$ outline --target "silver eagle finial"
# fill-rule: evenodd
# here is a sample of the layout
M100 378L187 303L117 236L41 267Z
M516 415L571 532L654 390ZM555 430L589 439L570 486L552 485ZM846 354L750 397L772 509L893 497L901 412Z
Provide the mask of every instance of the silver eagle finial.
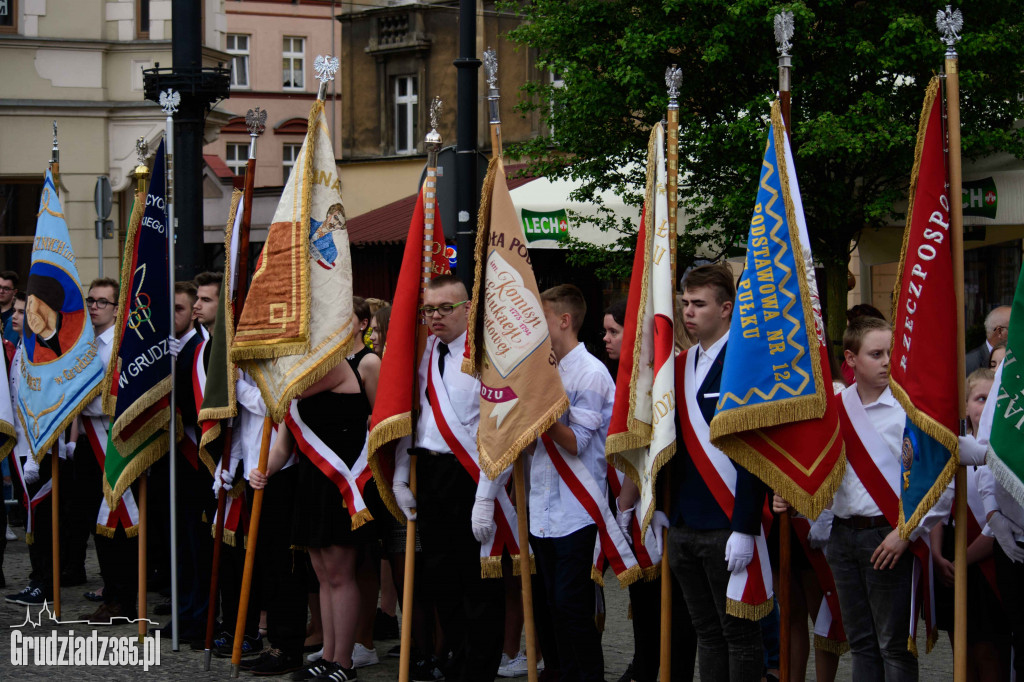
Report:
M429 111L429 118L432 131L436 131L439 126L439 119L443 109L443 103L440 96L435 96L431 103Z
M951 6L947 5L945 10L938 10L936 16L936 25L941 35L941 39L947 47L947 54L955 55L955 45L961 38L960 33L963 27L963 16L960 10L952 10Z
M490 89L496 89L497 74L498 66L496 51L492 48L488 48L483 55L483 63L486 75L487 84Z
M669 106L676 105L682 78L682 71L675 63L667 68L665 74L665 82L668 89Z
M170 116L177 112L181 99L180 95L177 91L170 89L160 92L159 103L164 113Z
M148 145L144 137L139 137L136 142L136 151L138 160L140 165L144 165L148 154Z
M318 55L314 61L314 71L318 80L322 83L332 81L340 66L340 62L338 58L333 56Z
M791 39L794 34L794 14L790 11L784 11L774 15L774 34L777 45L777 50L781 56L790 56L790 51L792 47Z
M249 132L250 136L258 136L263 134L265 127L268 114L266 110L258 106L253 109L248 110L246 116L246 125Z

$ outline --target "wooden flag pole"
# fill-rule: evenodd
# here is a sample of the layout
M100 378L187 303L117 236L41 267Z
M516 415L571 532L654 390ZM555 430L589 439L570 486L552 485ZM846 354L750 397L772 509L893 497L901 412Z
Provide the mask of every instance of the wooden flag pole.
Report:
M409 682L410 678L412 623L414 588L416 524L415 520L407 520L406 528L405 561L403 576L402 614L400 652L399 682ZM417 458L416 454L410 454L410 473L409 488L411 493L415 498L416 492L416 472Z
M204 655L204 670L209 672L211 663L213 635L217 611L216 605L219 586L219 569L223 542L224 518L226 511L227 493L219 484L217 498L216 522L214 529L214 539L212 555L212 566L209 590ZM223 427L223 440L224 444L221 461L221 471L226 470L230 462L231 427Z
M791 609L790 604L791 568L791 527L789 511L779 514L779 554L778 597L780 625L779 652L779 679L788 681L790 668L790 633L789 626ZM779 58L779 94L782 116L787 135L792 145L790 76L791 58L789 52L791 45L790 41L794 31L792 12L785 11L774 16L775 37L778 44ZM800 625L806 628L806 623Z
M252 579L264 490L258 488L254 493L248 533L242 583L240 592L232 654L232 677L238 678L240 666L245 625L252 584ZM274 425L268 414L264 419L258 468L261 473L265 473L267 469L271 434ZM210 604L211 611L215 605Z
M61 615L60 571L61 569L59 535L59 464L60 439L58 438L53 444L51 452L51 511L52 515L51 524L52 573L53 605L53 616L59 620Z
M950 231L953 275L957 321L956 331L957 347L957 371L961 434L965 434L966 418L965 375L963 227L962 212L962 180L958 60L955 46L962 25L962 16L959 10L952 12L948 9L938 14L937 24L947 48L945 54L946 103L950 214ZM967 555L966 551L967 503L966 469L958 465L955 476L954 639L954 682L967 682Z
M521 453L512 466L514 480L520 555L520 572L527 658L527 673L529 682L537 682L537 670L536 631L533 607L531 569L529 548L528 513L528 502L525 484L524 466ZM503 153L500 112L499 108L500 96L497 84L497 61L496 52L490 48L484 52L484 65L488 87L488 106L490 137L492 153L495 157L501 157Z

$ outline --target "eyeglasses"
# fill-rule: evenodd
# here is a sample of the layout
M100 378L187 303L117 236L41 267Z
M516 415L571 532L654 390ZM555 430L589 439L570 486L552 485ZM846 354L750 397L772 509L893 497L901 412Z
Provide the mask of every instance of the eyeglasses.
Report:
M422 306L419 308L419 312L424 319L433 317L435 313L439 313L441 317L446 317L450 315L459 307L469 302L468 300L464 300L454 304L447 304L435 307L431 306Z
M1001 333L1004 331L1008 330L1008 328L1009 327L1000 325L1001 326L995 326L992 330L996 333ZM3 289L1 288L0 288L1 291Z
M12 287L4 286L0 286L0 292L2 292L7 293L16 291L16 288Z
M90 297L85 299L85 301L88 307L96 306L100 309L105 309L109 305L115 305L114 303L103 298L97 299Z

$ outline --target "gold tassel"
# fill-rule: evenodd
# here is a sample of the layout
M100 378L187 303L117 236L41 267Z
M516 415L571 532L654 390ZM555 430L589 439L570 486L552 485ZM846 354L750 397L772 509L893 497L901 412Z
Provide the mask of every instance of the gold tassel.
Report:
M737 617L755 621L759 621L768 615L773 610L774 602L774 598L770 597L766 601L759 604L753 605L727 598L726 610L727 614Z
M639 565L635 565L616 576L622 590L641 579L643 576L643 571Z
M137 524L125 529L126 536L129 538L137 538L139 534L139 527Z
M355 530L363 526L368 522L373 521L373 517L368 509L364 509L351 516L351 529Z
M502 577L501 557L487 556L489 557L481 557L481 577L485 579L492 578L498 578Z
M102 524L96 524L96 534L101 535L107 538L113 539L116 529L107 526Z
M604 587L604 583L603 574L598 570L596 566L593 566L591 572L591 577L594 583L599 586Z
M839 656L849 651L850 649L849 643L845 641L837 641L821 635L815 634L814 645L815 649L831 653Z
M515 576L521 576L520 553L511 555L512 560L513 574ZM529 556L530 569L531 575L536 575L536 564L534 554Z

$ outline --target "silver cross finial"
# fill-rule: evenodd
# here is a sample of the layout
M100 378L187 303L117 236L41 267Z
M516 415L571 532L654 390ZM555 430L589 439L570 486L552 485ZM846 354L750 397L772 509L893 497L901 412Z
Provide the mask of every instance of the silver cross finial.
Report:
M164 113L170 116L177 112L181 99L180 95L177 91L170 89L160 93L159 99L159 103Z
M266 110L257 106L253 109L249 109L246 116L246 123L250 136L256 137L263 134L268 114Z
M319 55L314 59L314 71L318 80L322 83L332 81L340 66L339 58L331 56Z
M439 118L443 108L443 102L439 96L435 96L431 103L429 113L430 125L432 130L436 131L439 125Z
M487 83L490 89L496 89L497 74L498 66L496 51L492 48L488 48L484 53L483 60Z
M137 157L140 165L144 165L148 154L148 145L144 137L139 137L136 142L136 147Z
M774 15L774 33L777 46L777 50L781 56L790 56L790 51L792 47L791 39L794 34L794 14L790 11L784 11Z
M58 128L57 121L53 119L52 123L53 131L53 149L58 149Z
M936 15L936 24L941 36L943 42L947 48L946 55L955 55L955 45L961 38L960 33L963 27L963 17L960 9L952 10L951 6L947 5L945 10L939 10Z
M665 74L665 82L668 89L669 106L676 104L682 79L682 70L674 64L667 68Z

